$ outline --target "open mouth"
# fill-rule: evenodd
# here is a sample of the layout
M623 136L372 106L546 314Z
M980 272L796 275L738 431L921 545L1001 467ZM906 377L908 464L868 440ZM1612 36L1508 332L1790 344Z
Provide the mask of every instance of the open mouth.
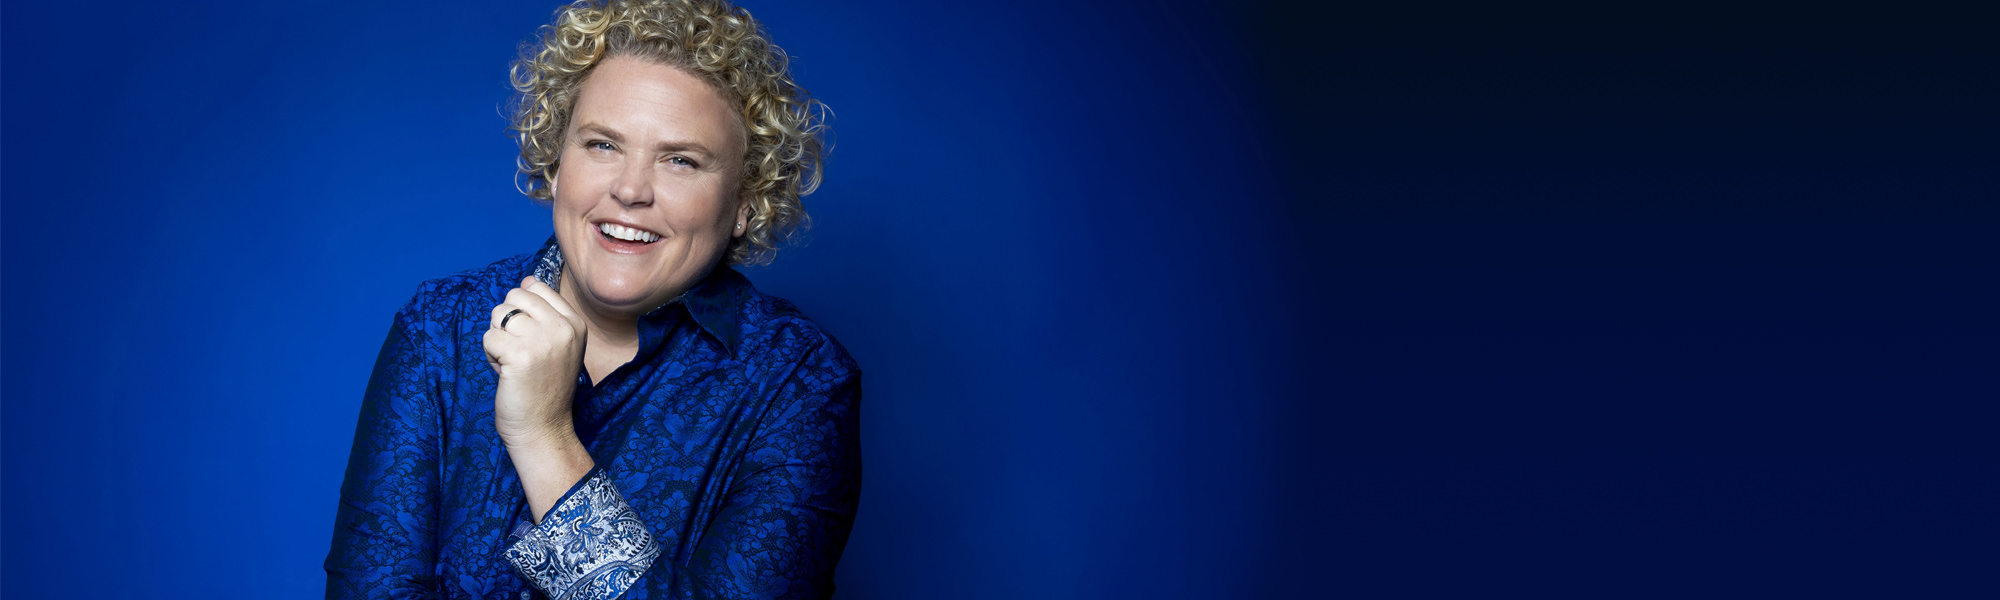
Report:
M598 229L601 235L610 240L617 242L636 244L649 244L660 240L661 236L651 232L607 222L598 224Z

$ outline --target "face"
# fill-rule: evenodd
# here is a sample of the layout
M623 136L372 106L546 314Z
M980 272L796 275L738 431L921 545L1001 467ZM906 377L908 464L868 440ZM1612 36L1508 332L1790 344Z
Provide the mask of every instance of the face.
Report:
M633 318L669 301L694 285L717 264L748 214L736 197L746 144L746 131L720 95L699 79L677 69L633 57L617 55L600 63L581 86L561 153L552 208L554 229L565 258L563 294L587 311Z

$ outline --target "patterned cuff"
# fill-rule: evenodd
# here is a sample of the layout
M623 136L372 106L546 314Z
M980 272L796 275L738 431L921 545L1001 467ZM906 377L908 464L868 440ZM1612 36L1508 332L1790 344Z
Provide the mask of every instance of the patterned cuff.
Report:
M540 523L528 529L505 550L505 556L527 580L549 598L560 600L606 600L618 597L644 574L662 550L640 517L632 511L600 466L594 468L552 508Z

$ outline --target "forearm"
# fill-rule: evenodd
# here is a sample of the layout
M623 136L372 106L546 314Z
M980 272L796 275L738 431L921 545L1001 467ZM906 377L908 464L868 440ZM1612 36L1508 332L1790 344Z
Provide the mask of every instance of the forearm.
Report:
M506 448L518 474L530 506L532 519L538 524L544 515L595 466L594 461L575 433L573 427L565 424L561 428L524 440L506 440Z
M606 600L618 597L646 573L662 551L642 518L632 510L609 477L599 468L595 468L580 444L562 443L576 439L571 435L549 438L558 442L532 450L510 446L508 450L529 459L527 464L516 465L531 499L533 526L517 527L504 552L504 556L529 583L548 597ZM571 468L579 472L575 475L566 474Z

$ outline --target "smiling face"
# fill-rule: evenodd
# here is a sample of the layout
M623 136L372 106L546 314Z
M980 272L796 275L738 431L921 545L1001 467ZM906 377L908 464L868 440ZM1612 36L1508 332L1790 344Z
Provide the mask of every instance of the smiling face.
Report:
M629 56L614 56L597 65L580 89L566 134L554 186L552 209L555 233L565 258L562 293L586 311L620 320L636 317L673 299L696 283L717 264L747 216L747 207L736 199L748 134L728 104L707 83L678 69Z

